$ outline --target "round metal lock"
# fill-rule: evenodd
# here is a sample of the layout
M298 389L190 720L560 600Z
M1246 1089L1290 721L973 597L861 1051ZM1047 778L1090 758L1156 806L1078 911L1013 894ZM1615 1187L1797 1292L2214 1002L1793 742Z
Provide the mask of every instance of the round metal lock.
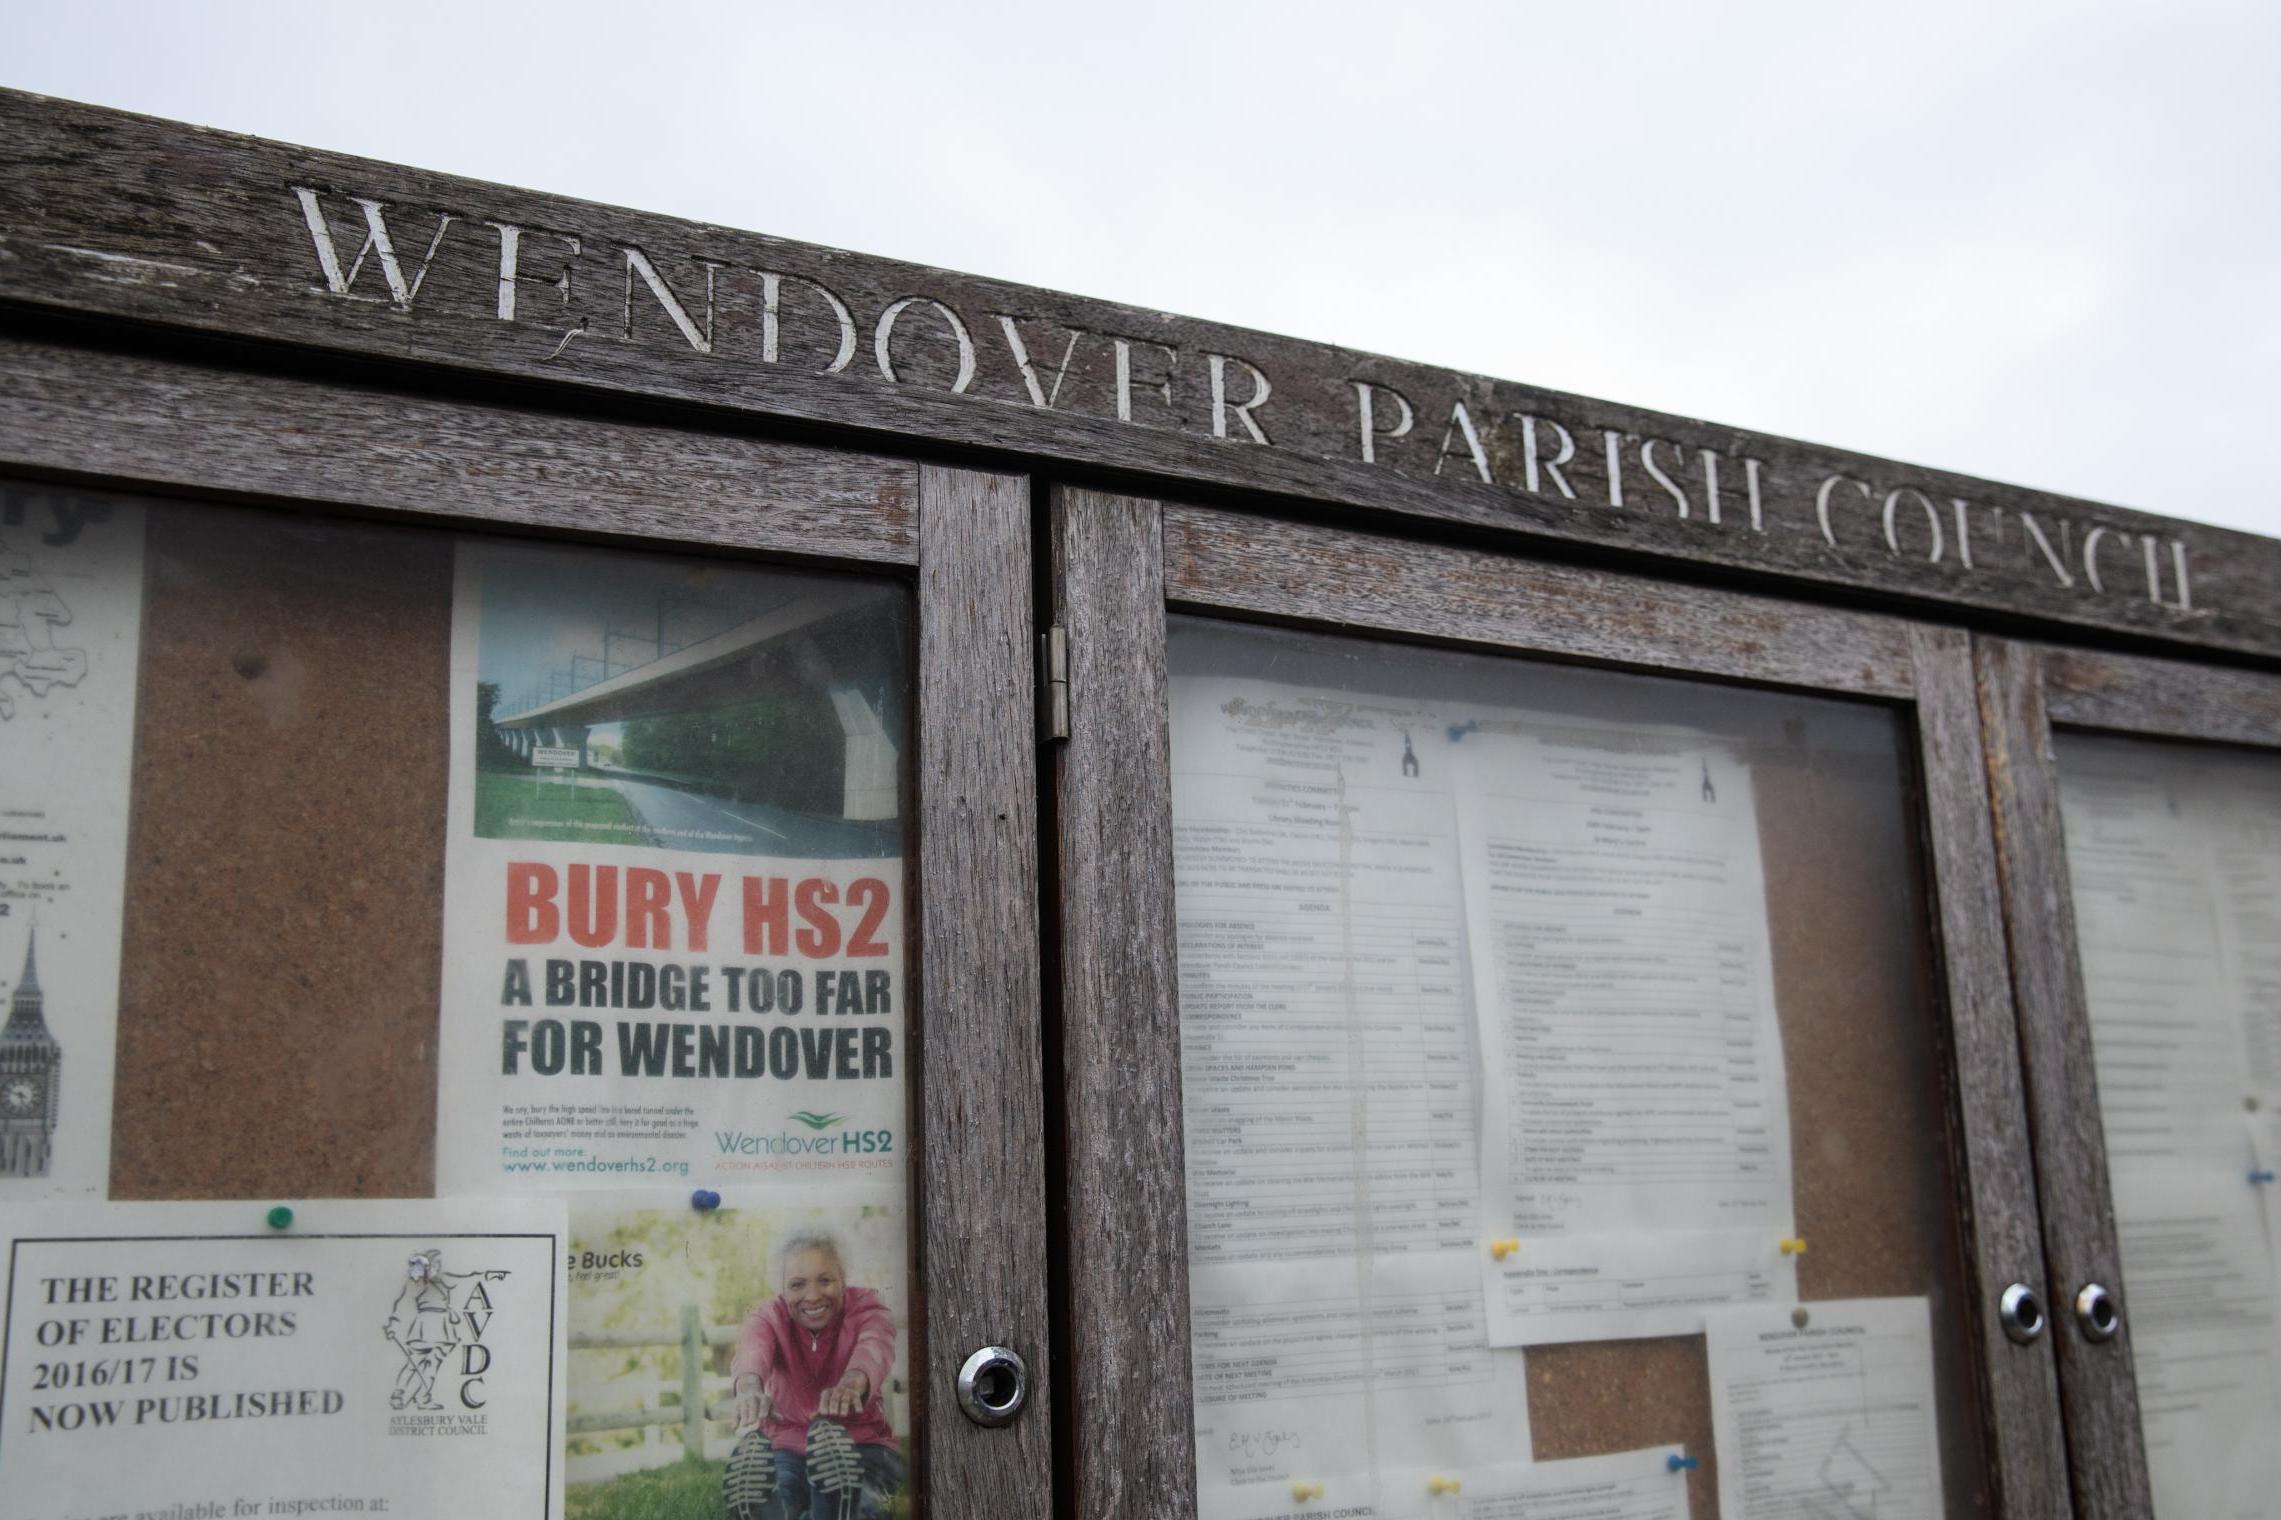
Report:
M2112 1294L2100 1284L2090 1283L2081 1288L2075 1298L2074 1309L2079 1326L2086 1339L2095 1342L2108 1342L2118 1333L2122 1323L2121 1311Z
M2028 1345L2040 1337L2046 1327L2047 1317L2038 1295L2027 1285L2015 1282L2004 1290L1999 1303L1999 1321L2007 1337L2017 1344Z
M1002 1426L1012 1421L1024 1407L1028 1393L1028 1373L1023 1357L1007 1346L986 1346L971 1353L959 1369L956 1381L957 1404L970 1420L985 1427Z

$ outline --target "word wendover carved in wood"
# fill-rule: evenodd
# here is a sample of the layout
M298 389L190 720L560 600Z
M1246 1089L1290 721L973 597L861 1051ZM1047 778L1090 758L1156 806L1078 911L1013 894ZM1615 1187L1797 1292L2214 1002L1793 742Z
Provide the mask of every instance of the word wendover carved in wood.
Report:
M2243 651L2281 654L2281 543L1456 372L831 250L0 92L0 122L15 148L0 171L0 299L787 417L1357 507Z

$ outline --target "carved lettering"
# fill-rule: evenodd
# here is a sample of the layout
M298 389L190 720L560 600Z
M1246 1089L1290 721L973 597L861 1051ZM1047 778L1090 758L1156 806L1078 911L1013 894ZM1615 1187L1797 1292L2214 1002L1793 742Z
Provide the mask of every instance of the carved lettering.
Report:
M780 349L782 288L785 281L790 281L816 291L826 302L837 326L838 342L834 358L820 373L829 374L843 372L852 360L856 349L858 331L850 308L836 292L821 282L798 276L762 270L762 357L765 362L778 363Z
M1015 362L1033 406L1042 409L1049 409L1054 405L1078 343L1084 334L1082 329L1064 328L1067 338L1061 360L1053 372L1050 387L1043 385L1013 316L1001 313L995 315L1002 328L1010 354ZM1216 397L1219 377L1215 367L1214 376ZM1264 377L1260 377L1263 393L1259 399L1264 399Z
M2039 522L2029 512L2021 511L2017 514L2028 537L2041 553L2053 575L2063 587L2073 588L2075 582L2064 553L2070 534L2070 525L2063 521L2059 525L2061 536L2061 547L2055 548Z
M1519 417L1522 430L1525 487L1531 494L1540 492L1540 470L1550 477L1565 498L1575 501L1577 494L1560 468L1574 459L1575 443L1568 430L1559 422L1524 414ZM1540 460L1537 427L1540 421L1558 436L1560 447L1558 455L1548 460Z
M890 347L894 325L904 311L915 304L930 305L942 318L955 341L958 363L956 377L950 388L952 394L963 393L971 383L976 371L975 349L967 328L954 310L942 301L922 296L905 296L891 303L884 309L875 327L874 354L882 376L891 383L899 383L891 360Z
M1469 459L1483 483L1493 483L1490 465L1465 403L1461 399L1455 403L1438 453L1433 473L1439 476L1446 461L1454 455L1452 444L1462 437L1465 457Z
M1816 506L1817 520L1826 543L1833 548L1839 547L1833 524L1831 496L1834 489L1842 483L1852 483L1866 499L1874 496L1868 483L1840 474L1832 474L1821 482L1816 493Z
M331 227L313 188L292 187L311 237L327 289L331 295L352 300L382 302L379 296L360 296L353 289L367 257L376 255L389 295L386 301L400 311L410 311L454 216L443 212L417 271L407 280L387 226L384 202L364 197L350 197L362 210L366 236L352 262L343 271Z
M1131 354L1134 340L1113 337L1116 414L1119 421L1131 423L1134 377ZM1143 376L1141 384L1160 395L1168 410L1173 406L1170 374L1176 366L1177 351L1168 345L1141 339L1164 354L1166 366L1165 375L1153 380Z
M1901 487L1888 492L1884 500L1882 519L1885 539L1890 553L1897 555L1902 553L1898 523L1898 509L1903 498L1915 498L1930 529L1931 546L1926 558L1928 562L1937 563L1941 560L1944 549L1943 527L1936 507L1924 493L1913 488Z
M1392 440L1402 438L1411 432L1415 419L1414 409L1408 398L1395 388L1352 379L1357 398L1361 461L1367 464L1376 462L1376 444L1379 439ZM1379 427L1377 400L1381 392L1394 403L1396 414L1394 426Z
M712 354L717 272L726 265L706 259L695 260L704 270L705 292L704 316L701 326L691 318L686 307L640 248L624 246L626 267L623 338L630 342L634 336L634 315L637 276L695 352Z
M1675 502L1677 517L1686 521L1690 515L1690 499L1673 478L1657 465L1654 454L1656 440L1649 438L1641 443L1641 461L1647 472ZM1676 453L1677 447L1667 444Z
M1419 424L1455 389L1428 473L1575 503L1589 487L1613 509L1647 505L1637 493L1644 478L1679 520L1724 528L1729 507L1746 506L1750 532L1818 533L1860 576L1880 535L1896 591L1936 585L1919 566L1956 566L1966 575L2003 578L2027 593L2029 607L2052 586L2136 604L2135 562L2151 606L2180 615L2195 612L2185 541L2091 522L2048 499L2036 510L1994 506L1834 471L1782 477L1734 440L1725 451L1705 442L1711 430L1672 421L1688 437L1655 436L1523 410L1490 410L1486 436L1473 407L1499 395L1494 383L1455 376L1433 381L1423 408L1395 384L1352 378L1356 453L1363 464L1423 471L1430 433ZM580 235L297 185L288 187L320 273L312 292L410 315L419 299L468 302L458 316L566 324L550 360L589 328L576 283L584 250ZM1102 398L1091 351L1076 386L1089 413L1111 401L1118 422L1184 429L1226 443L1337 453L1336 395L1314 390L1330 377L1276 367L1281 392L1261 360L1200 348L1203 375L1186 378L1194 394L1175 397L1183 344L990 310L1020 390L989 379L989 400L1054 412L1086 342L1110 346L1113 392ZM739 279L758 278L758 359L834 375L851 370L863 335L849 298L814 277L699 258L658 259L636 244L612 242L626 264L619 336L631 342L642 320L661 335L661 316L696 355L750 354ZM869 344L884 383L971 395L980 381L978 344L959 308L942 295L907 289L878 310ZM497 236L495 279L488 250L466 250L467 289L454 272L426 291L451 227L462 219ZM1601 433L1602 460L1582 461L1579 438L1588 427ZM866 283L858 304L868 313L883 293ZM63 248L75 257L125 259L95 250ZM1265 409L1280 396L1277 427L1268 428ZM344 223L359 232L353 251L339 230ZM1605 462L1605 482L1578 480ZM1796 565L1778 552L1776 572ZM1810 493L1814 528L1803 518Z
M2080 558L2086 579L2094 592L2104 593L2105 589L2098 561L2098 549L2103 540L2110 536L2111 530L2102 525L2095 525L2084 534L2080 549ZM2127 543L2130 535L2123 533L2116 536Z
M499 233L498 284L496 314L498 320L512 322L517 320L518 286L527 283L557 291L566 309L573 298L573 267L582 249L579 237L564 234L541 234L559 239L567 248L567 256L556 274L551 277L525 276L519 270L522 239L526 229L514 224L493 221L484 223Z
M2169 547L2176 585L2176 597L2168 604L2181 611L2192 611L2193 605L2183 542L2170 539ZM2154 534L2142 534L2141 539L2148 590L2148 600L2158 606L2165 605L2162 589L2162 578L2157 541Z
M1228 421L1231 415L1238 420L1255 443L1268 446L1270 439L1252 414L1271 397L1271 387L1267 377L1257 366L1236 356L1206 353L1212 400L1213 435L1218 438L1229 438ZM1242 366L1253 379L1251 400L1231 406L1227 397L1225 369L1229 361Z

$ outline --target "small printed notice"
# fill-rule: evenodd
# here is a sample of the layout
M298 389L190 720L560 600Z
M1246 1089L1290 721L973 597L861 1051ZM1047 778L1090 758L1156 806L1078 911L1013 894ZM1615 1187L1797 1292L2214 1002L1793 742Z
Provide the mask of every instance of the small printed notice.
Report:
M1689 1520L1688 1485L1680 1447L1661 1448L1541 1463L1505 1462L1439 1472L1428 1469L1386 1469L1374 1477L1337 1475L1322 1481L1225 1489L1204 1486L1199 1511L1233 1520L1363 1520L1367 1517L1419 1516L1427 1520Z
M439 1192L901 1180L905 1150L905 900L898 744L905 639L895 587L665 558L465 542L455 588L438 1161Z
M5 1216L6 1308L0 1343L0 1511L5 1520L58 1520L137 1515L193 1520L332 1514L473 1515L560 1520L566 1232L559 1200L298 1202L290 1228L271 1228L264 1203L54 1204L13 1206Z
M1451 1474L1398 1470L1382 1475L1379 1487L1387 1497L1421 1495L1424 1505L1405 1505L1405 1512L1421 1513L1435 1520L1689 1520L1687 1471L1672 1461L1684 1453L1676 1446L1538 1463L1508 1463Z
M907 1509L911 1399L907 1219L902 1189L874 1184L808 1192L779 1186L730 1190L718 1208L701 1211L658 1193L581 1193L571 1200L567 1487L571 1512L591 1520L650 1520L667 1501L718 1516L723 1491L775 1495L771 1513L807 1518L821 1500L827 1514L876 1517Z
M144 508L133 502L54 487L0 484L0 756L0 1015L0 1205L41 1198L100 1198L107 1191L127 827L143 604Z
M1943 1513L1928 1301L1919 1297L1727 1308L1706 1314L1707 1344L1722 1515L1874 1515L1880 1520L1936 1520Z

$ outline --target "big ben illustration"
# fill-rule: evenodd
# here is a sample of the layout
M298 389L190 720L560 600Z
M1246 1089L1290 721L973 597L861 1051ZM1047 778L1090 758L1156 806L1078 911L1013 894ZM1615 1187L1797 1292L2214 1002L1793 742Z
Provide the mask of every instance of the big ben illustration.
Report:
M22 972L11 994L8 1017L0 1032L0 1178L45 1176L49 1172L58 1110L58 1077L61 1049L44 1021L43 997L37 975L34 944L28 942Z

